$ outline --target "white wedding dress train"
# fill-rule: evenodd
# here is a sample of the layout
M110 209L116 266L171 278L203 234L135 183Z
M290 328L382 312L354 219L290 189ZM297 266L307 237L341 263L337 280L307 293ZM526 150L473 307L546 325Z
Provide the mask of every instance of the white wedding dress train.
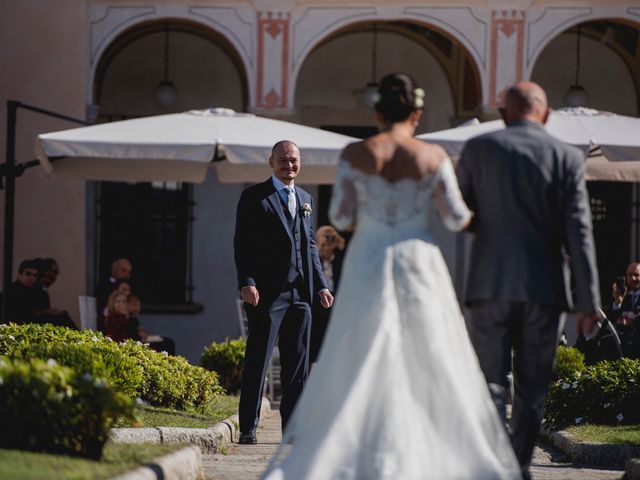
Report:
M459 229L471 216L460 196L451 162L447 159L435 174L419 180L405 179L391 183L380 176L369 176L341 161L330 209L331 219L339 230L356 225L342 270L342 279L321 353L285 433L282 444L264 475L268 480L399 479L403 480L520 479L520 470L494 406L467 333L447 267L430 234L428 208L433 201L448 228Z

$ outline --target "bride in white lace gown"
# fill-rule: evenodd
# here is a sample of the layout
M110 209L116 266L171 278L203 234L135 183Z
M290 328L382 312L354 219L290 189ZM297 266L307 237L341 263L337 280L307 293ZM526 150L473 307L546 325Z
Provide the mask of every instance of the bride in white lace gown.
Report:
M421 111L423 94L406 75L394 74L383 79L376 108L382 128L381 134L346 148L339 166L330 211L332 222L339 230L355 229L343 267L342 279L321 353L286 430L283 443L264 476L270 480L391 479L411 480L490 479L520 479L520 469L489 393L467 333L446 265L431 237L428 210L433 202L446 226L457 231L467 224L471 215L460 195L451 162L440 148L412 139Z

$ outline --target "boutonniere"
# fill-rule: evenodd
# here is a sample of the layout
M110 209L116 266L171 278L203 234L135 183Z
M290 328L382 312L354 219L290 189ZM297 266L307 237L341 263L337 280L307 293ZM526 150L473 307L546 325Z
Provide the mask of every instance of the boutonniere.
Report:
M309 217L311 215L312 211L311 205L308 203L303 203L300 209L300 213L305 217Z

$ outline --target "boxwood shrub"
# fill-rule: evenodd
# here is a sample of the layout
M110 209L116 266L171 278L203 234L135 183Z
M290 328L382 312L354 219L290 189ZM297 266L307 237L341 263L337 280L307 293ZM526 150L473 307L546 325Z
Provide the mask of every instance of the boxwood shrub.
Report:
M550 426L558 428L583 423L613 425L640 423L640 360L620 359L600 362L561 378L553 383L547 396L545 406L545 420Z
M556 369L555 367L556 378L571 378L574 374L583 372L586 369L585 358L584 354L578 349L572 347L558 346L556 354Z
M129 341L119 344L97 332L89 331L80 332L64 328L38 324L16 325L0 325L0 354L12 358L27 360L35 358L52 359L63 365L70 367L80 372L104 379L131 397L138 397L153 405L172 408L187 409L202 406L222 392L216 374L190 364L183 357L173 357L153 351L139 342Z
M181 409L204 406L218 395L223 393L217 374L200 367L189 364L185 358L177 356L169 356L152 350L139 343L129 341L121 344L121 349L128 357L136 359L143 367L143 382L139 396L153 405Z
M201 366L208 370L215 371L219 376L222 387L229 393L235 393L240 389L246 345L246 340L242 338L231 340L228 337L225 342L219 343L213 342L210 346L205 348L201 355Z
M127 395L118 391L101 378L62 366L53 360L32 359L25 361L0 356L0 448L42 451L99 459L110 428L116 421L129 422L134 420L134 401Z

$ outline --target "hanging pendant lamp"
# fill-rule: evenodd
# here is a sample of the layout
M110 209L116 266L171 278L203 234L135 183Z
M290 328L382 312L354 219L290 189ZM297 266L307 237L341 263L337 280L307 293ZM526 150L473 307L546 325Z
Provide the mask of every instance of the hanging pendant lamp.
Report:
M576 54L576 64L575 83L571 85L564 95L563 100L564 107L587 107L589 98L585 89L580 83L580 49L581 27L579 24L577 27Z
M376 80L377 40L377 25L375 22L373 25L372 54L371 67L372 65L371 80L366 86L363 92L363 101L366 106L371 109L374 107L379 86Z
M169 26L167 23L165 27L164 46L164 54L163 58L164 62L163 69L163 80L159 82L155 89L154 94L155 101L160 107L167 108L174 106L176 104L177 96L177 90L173 82L169 80Z

